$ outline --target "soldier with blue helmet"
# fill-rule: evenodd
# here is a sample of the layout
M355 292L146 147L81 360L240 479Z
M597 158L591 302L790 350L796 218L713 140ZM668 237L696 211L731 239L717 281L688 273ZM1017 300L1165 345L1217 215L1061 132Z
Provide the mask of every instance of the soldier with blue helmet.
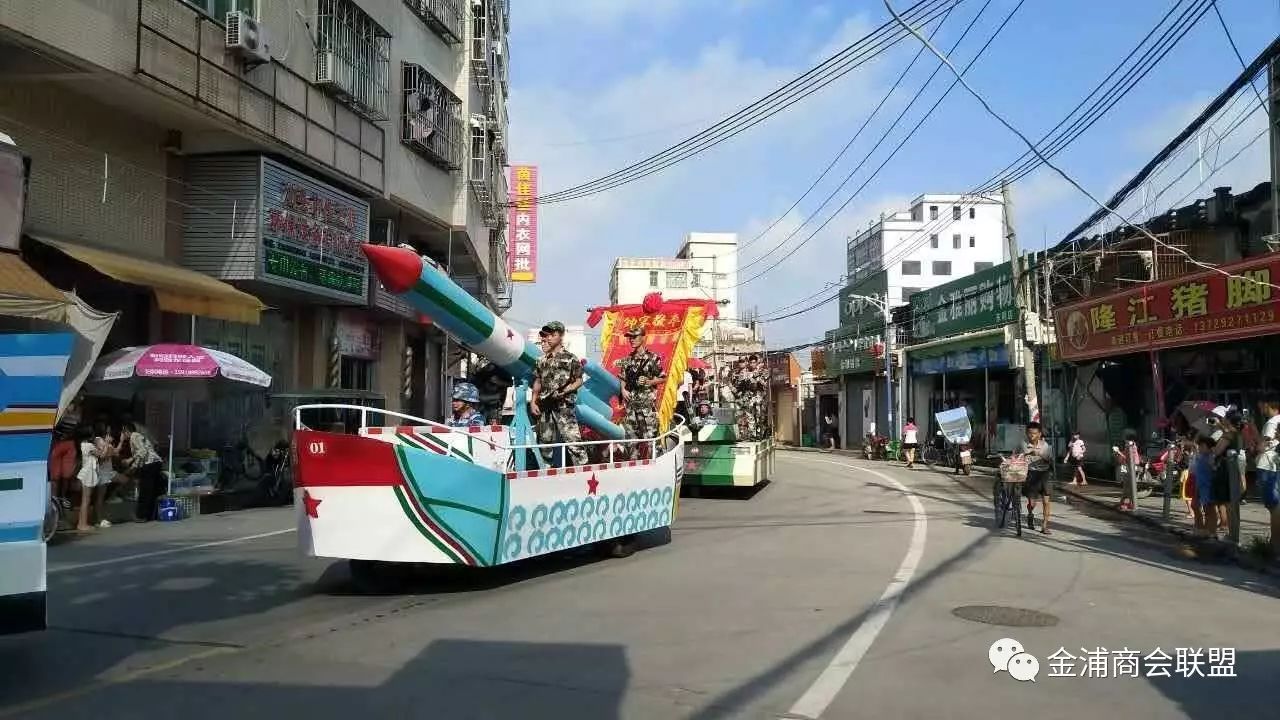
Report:
M482 427L487 424L483 415L476 409L480 401L479 391L474 384L466 382L459 382L454 385L452 396L452 414L446 421L446 425L457 428L476 427Z

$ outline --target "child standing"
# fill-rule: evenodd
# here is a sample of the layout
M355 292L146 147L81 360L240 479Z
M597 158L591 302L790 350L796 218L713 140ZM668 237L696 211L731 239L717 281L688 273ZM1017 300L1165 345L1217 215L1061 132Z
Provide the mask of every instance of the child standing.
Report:
M1195 497L1200 509L1197 519L1197 534L1206 537L1216 536L1217 526L1217 516L1213 501L1213 483L1216 467L1216 459L1213 452L1214 442L1211 437L1200 435L1196 441L1197 451L1191 463L1191 472L1195 486Z
M81 487L81 495L78 515L77 532L85 533L90 531L91 527L88 521L89 515L89 505L99 483L98 465L99 461L99 452L93 440L92 434L87 427L81 427L76 430L76 439L79 447L80 461L79 470L76 477Z
M1079 432L1073 432L1068 446L1068 453L1064 461L1073 469L1072 485L1083 486L1088 485L1083 466L1086 447Z

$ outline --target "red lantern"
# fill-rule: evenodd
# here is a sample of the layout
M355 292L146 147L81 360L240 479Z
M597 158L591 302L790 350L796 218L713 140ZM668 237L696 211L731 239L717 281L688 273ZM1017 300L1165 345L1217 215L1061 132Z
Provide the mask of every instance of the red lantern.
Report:
M663 305L663 299L660 293L648 293L642 300L642 309L647 314L654 314L660 311Z

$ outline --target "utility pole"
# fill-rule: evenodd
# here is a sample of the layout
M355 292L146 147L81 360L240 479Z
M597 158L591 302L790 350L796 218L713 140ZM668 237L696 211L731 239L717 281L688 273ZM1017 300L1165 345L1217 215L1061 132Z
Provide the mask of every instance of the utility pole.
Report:
M719 350L720 314L718 310L712 325L712 368L714 375L712 386L714 390L714 399L717 404L723 401L720 385L721 377L720 373ZM717 308L722 307L719 303L718 285L717 258L714 252L711 256L712 279L713 289L712 294L717 303Z
M1272 219L1271 232L1273 236L1280 235L1280 179L1280 94L1280 60L1274 59L1268 65L1268 86L1269 90L1268 117L1269 124L1272 192Z
M896 427L894 423L893 400L893 381L892 358L894 343L894 330L892 323L890 304L887 287L880 306L883 313L885 333L884 348L884 358L886 397L886 407L888 431L886 435L891 441L895 439L896 433Z
M1010 188L1007 182L1002 181L1001 187L1004 233L1012 270L1014 299L1017 309L1017 324L1016 337L1019 342L1022 360L1022 373L1026 394L1024 399L1027 409L1028 420L1033 419L1038 412L1034 355L1027 344L1026 325L1028 318L1028 293L1024 275L1025 263L1019 253L1017 239L1012 216L1013 205Z

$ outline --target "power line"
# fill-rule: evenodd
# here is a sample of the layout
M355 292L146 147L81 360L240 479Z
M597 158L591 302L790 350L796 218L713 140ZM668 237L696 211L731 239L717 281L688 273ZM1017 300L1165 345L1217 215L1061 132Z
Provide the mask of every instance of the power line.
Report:
M735 136L741 132L786 109L879 55L905 38L904 34L891 23L886 22L862 38L767 95L739 110L712 126L678 143L643 160L604 176L578 185L538 197L538 204L548 204L586 197L638 180L698 154ZM914 21L926 24L964 0L922 0L906 12Z
M1243 69L1248 67L1217 4L1216 0L1213 0L1213 9L1231 48ZM1256 85L1251 82L1250 85L1254 91L1264 111L1268 110L1267 105Z
M762 262L785 245L807 225L814 220L831 201L865 165L868 161L897 127L921 97L939 71L940 65L929 76L913 96L908 104L902 109L894 120L852 170L848 172L839 185L829 193L814 211L807 216L800 224L789 233L770 250L737 269L739 273ZM952 47L953 52L976 25L982 15L990 4L990 0L979 9ZM888 94L877 108L866 120L854 136L827 169L828 171L844 153L867 125L875 114L888 98ZM976 61L990 45L991 39L986 43L970 63ZM926 115L926 119L941 101L941 98ZM797 200L787 212L788 213L798 205L801 200ZM786 213L774 222L774 226L785 217ZM899 84L906 75L906 72L898 79ZM818 181L806 192L806 196L816 185ZM735 287L746 283L740 282ZM895 83L894 89L896 89L898 83ZM823 172L824 177L827 171ZM914 66L914 58L912 63Z
M871 112L842 148L796 201L763 230L755 236L737 247L733 254L739 254L746 247L761 239L771 231L806 199L844 156L895 92L923 54L925 48L921 48L912 59ZM950 8L934 29L934 34L940 31L951 14ZM987 0L974 19L975 22L992 0ZM965 34L969 31L966 27ZM973 26L972 21L969 27Z
M791 255L781 258L761 271L744 280L740 280L733 287L741 286L758 279L783 263L789 257L813 239L843 211L878 175L916 133L948 96L955 85L954 81L925 113L863 182L830 216L797 245L790 250ZM815 216L848 182L893 130L910 109L912 105L908 105L863 160L828 197L814 214ZM966 66L966 71L977 62L1026 1L1020 0ZM928 85L927 81L913 100L918 99ZM774 251L779 250L789 237L775 247ZM745 267L750 267L754 262Z
M1188 6L1173 24L1163 30L1157 42L1146 50L1134 65L1080 117L1087 118L1092 114L1093 118L1081 127L1079 119L1057 136L1055 154L1070 144L1129 93L1194 25L1209 7L1207 0L1201 0L1200 14L1191 15L1197 6ZM1105 89L1111 81L1121 72L1185 1L1179 0L1117 65L1068 115L1046 134L1045 139L1062 127L1093 98ZM941 220L920 229L913 240L904 244L894 260L906 256L923 245L926 235L934 230L941 230L945 221ZM991 191L986 189L998 178L1004 176L1021 161L1020 157L966 195L980 199ZM886 257L881 257L881 270L894 262ZM1014 176L1014 180L1029 174L1028 170ZM962 202L962 207L972 207L973 203ZM819 304L831 302L832 297ZM752 280L764 274L760 272ZM805 241L812 239L813 233Z

